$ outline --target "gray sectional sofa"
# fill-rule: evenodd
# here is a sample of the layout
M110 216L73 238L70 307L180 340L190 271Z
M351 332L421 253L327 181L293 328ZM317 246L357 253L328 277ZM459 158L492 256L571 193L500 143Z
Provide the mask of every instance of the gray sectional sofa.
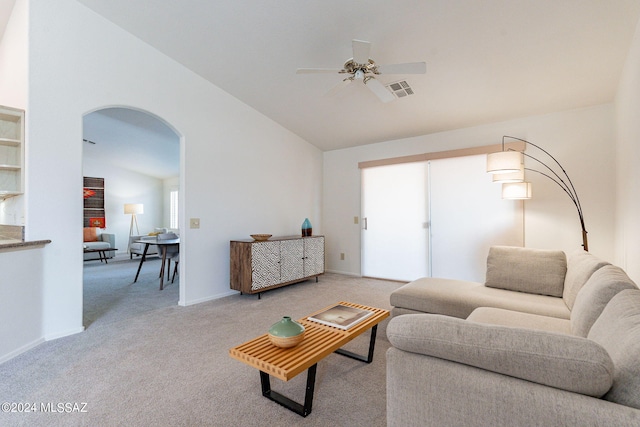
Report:
M393 318L386 329L391 346L387 353L387 419L390 426L640 426L640 290L623 270L581 250L565 256L564 252L505 247L492 247L487 258L487 275L485 283L429 278L418 279L394 291L391 296Z

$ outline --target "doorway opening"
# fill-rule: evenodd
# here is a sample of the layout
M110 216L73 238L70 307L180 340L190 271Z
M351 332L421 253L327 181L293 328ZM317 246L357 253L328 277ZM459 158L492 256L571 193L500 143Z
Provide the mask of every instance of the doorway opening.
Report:
M91 111L83 116L83 174L85 181L102 183L103 188L96 193L102 198L102 210L92 210L95 203L84 202L83 226L91 239L110 242L114 250L106 252L107 260L99 260L99 254L83 251L83 323L85 328L96 322L108 322L138 316L146 311L179 304L180 274L176 274L174 282L164 276L165 288L159 291L159 274L161 262L157 247L150 246L145 263L141 263L141 253L134 241L163 232L181 233L178 227L178 201L180 197L180 135L162 119L148 112L128 107L108 107ZM84 197L96 197L85 189ZM173 273L174 263L164 270ZM140 273L134 284L138 268Z

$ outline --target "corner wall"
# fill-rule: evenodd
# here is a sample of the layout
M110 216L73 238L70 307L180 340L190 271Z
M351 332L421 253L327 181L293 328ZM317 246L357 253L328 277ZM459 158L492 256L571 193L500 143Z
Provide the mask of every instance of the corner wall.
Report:
M639 21L619 84L615 105L616 111L617 171L616 191L617 195L616 214L616 264L622 267L635 282L640 284L640 214L640 147L640 23Z

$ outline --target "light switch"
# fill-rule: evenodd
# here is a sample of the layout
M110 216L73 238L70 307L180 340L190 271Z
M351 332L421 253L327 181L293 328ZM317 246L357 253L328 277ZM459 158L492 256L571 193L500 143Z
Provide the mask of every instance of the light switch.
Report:
M359 222L359 218L358 216L354 216L354 224L358 224Z
M190 221L190 228L193 229L199 229L200 227L200 219L198 218L191 218Z

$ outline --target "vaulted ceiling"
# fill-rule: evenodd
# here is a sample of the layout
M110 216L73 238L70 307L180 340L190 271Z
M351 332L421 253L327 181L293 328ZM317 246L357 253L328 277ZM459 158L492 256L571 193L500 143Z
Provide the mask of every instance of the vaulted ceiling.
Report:
M323 150L329 150L408 137L515 118L611 102L640 13L640 0L334 0L312 1L288 0L171 0L77 0ZM362 84L351 84L332 96L325 94L345 77L337 74L295 74L298 67L340 68L352 56L351 39L365 40L372 43L371 57L379 64L425 61L428 69L424 75L378 75L383 84L405 79L416 93L384 104Z
M333 0L311 1L289 0L161 0L77 0L321 149L331 150L611 102L640 14L640 0ZM119 162L126 158L137 159L130 167L134 169L145 163L148 170L139 171L160 178L177 175L177 138L168 128L133 111L115 110L94 113L85 118L85 137L99 144L85 143L85 154ZM346 77L342 74L296 74L296 68L313 67L340 68L352 55L352 39L371 41L370 57L380 64L425 61L427 74L376 76L384 84L406 79L415 94L384 103L357 81L332 94L327 93ZM0 0L0 36L15 1ZM159 141L152 150L141 149L149 144L149 137Z

